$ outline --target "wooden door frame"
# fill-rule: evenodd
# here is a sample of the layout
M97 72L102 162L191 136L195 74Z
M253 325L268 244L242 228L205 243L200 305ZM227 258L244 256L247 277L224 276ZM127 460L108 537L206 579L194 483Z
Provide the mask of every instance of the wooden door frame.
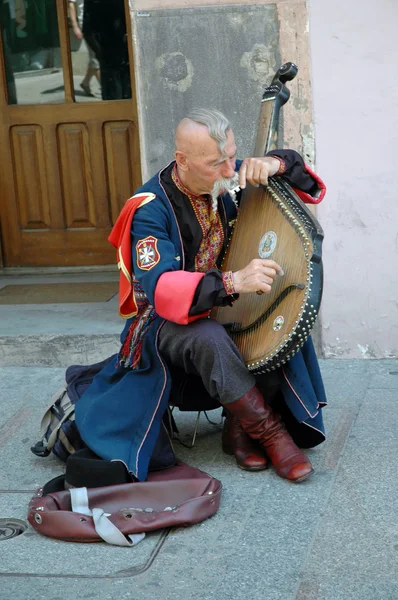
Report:
M6 173L11 173L13 168L11 155L7 150L9 146L8 131L12 125L32 123L32 111L44 116L48 110L55 114L65 111L65 105L68 109L68 119L63 114L63 121L73 121L75 112L81 110L82 103L76 103L73 82L73 73L67 17L67 2L63 0L56 0L57 14L65 96L63 104L8 104L8 92L5 65L5 59L2 33L0 28L0 112L3 116L0 122L0 162L6 167L0 170L0 268L4 266L6 253L2 246L2 231L11 226L8 217L10 209L6 204L15 196L14 181L7 180ZM128 0L124 0L129 61L130 80L132 96L129 100L101 101L92 105L92 110L95 111L97 106L109 111L109 118L118 120L118 103L130 102L129 111L136 126L137 144L137 160L140 170L139 175L142 180L142 169L140 155L140 147L138 114L135 71L132 34L132 24ZM27 118L27 108L31 116Z
M2 248L2 242L1 229L0 232L0 270L4 265L3 261Z
M0 114L5 115L8 107L8 91L6 77L3 41L1 27L0 28ZM0 269L4 266L3 258L2 239L2 223L4 223L5 200L6 194L3 195L2 190L5 190L5 181L3 184L3 170L0 168ZM1 131L1 122L0 125L0 157L1 155L1 148L3 145Z

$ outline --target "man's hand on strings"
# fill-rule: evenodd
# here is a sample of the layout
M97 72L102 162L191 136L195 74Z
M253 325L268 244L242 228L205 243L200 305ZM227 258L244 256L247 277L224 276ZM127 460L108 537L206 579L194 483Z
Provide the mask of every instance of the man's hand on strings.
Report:
M245 188L247 183L248 183L256 187L260 184L264 185L268 185L268 178L276 174L280 167L280 161L274 157L260 157L258 158L246 158L242 163L238 173L239 179L239 184L242 189Z
M245 268L233 273L233 280L236 293L244 293L257 292L270 293L272 284L278 275L284 275L282 268L275 261L267 259L253 259Z

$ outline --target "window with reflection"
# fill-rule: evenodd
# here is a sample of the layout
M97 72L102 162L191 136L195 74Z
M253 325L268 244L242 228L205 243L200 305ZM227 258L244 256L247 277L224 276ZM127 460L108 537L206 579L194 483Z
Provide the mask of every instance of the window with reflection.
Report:
M56 4L56 0L0 0L0 17L9 104L36 104L58 102L64 102L64 92Z
M64 78L62 66L56 0L0 0L0 22L9 104L28 104L61 103L65 101ZM125 0L64 0L67 6L68 25L74 88L76 101L118 100L131 98L131 91L125 9Z
M68 9L69 27L75 95L76 101L130 99L131 95L130 75L124 0L68 0Z

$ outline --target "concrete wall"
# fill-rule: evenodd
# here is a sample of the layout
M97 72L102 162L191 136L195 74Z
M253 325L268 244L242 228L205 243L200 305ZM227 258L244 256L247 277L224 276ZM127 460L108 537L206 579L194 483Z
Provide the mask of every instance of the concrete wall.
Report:
M291 100L284 110L284 145L299 149L312 163L314 151L312 126L308 52L308 19L305 0L220 1L187 0L130 0L134 39L144 178L148 177L171 158L173 153L173 130L180 119L194 106L212 106L220 109L230 118L238 143L240 158L252 153L263 87L268 85L275 71L283 62L292 61L299 65L299 75L289 86L292 93Z
M397 43L398 3L394 0L381 0L376 3L366 0L309 0L312 75L317 169L329 186L326 201L319 208L318 215L325 230L324 259L326 277L321 319L324 352L326 357L383 358L398 356L398 207L396 176L398 138L398 87L396 78L398 57Z

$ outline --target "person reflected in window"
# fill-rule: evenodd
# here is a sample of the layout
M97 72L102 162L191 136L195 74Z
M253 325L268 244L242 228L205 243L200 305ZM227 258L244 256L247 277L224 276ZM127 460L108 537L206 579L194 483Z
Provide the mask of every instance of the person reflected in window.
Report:
M102 100L125 99L131 98L131 92L125 11L124 0L85 0L83 14L83 34L87 44L92 48L99 63L102 94Z
M91 89L91 81L94 76L100 86L100 75L99 62L95 55L94 50L88 45L87 45L89 57L86 73L80 84L80 86L86 96L91 97L95 97L96 95ZM84 0L68 0L68 15L73 36L78 40L82 40L84 36L82 31L83 23L83 18Z

